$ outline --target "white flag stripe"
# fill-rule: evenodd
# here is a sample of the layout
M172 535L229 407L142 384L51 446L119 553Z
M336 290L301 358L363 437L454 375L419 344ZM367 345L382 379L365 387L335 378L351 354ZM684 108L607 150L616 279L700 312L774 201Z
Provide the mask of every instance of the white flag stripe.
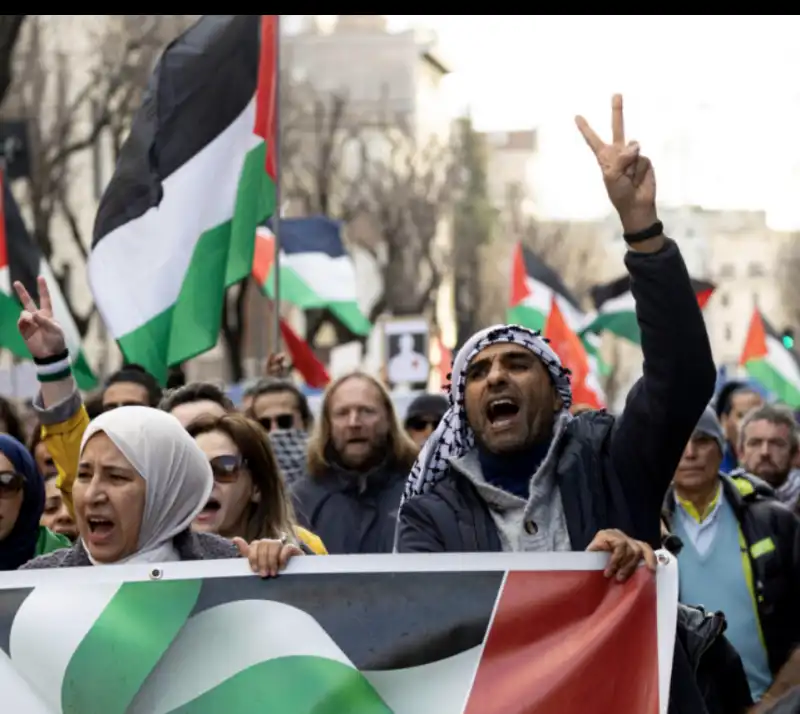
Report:
M45 703L56 712L61 712L61 695L64 677L69 663L76 650L121 586L122 581L111 584L94 584L90 587L39 587L34 589L19 608L13 623L10 636L10 654L15 668L28 680L36 683L37 691Z
M149 677L130 709L129 714L167 714L217 686L231 677L261 662L279 658L305 655L330 659L352 667L352 663L315 619L300 609L271 600L245 600L221 605L193 616L186 624ZM235 640L228 644L220 640L220 633L235 633ZM225 656L210 658L208 648L210 644Z
M373 686L394 714L420 714L424 712L434 712L438 714L461 714L474 678L483 650L482 644L451 657L424 665L405 669L364 672L364 676Z
M0 649L0 701L2 701L2 712L18 712L22 714L60 714L61 708L54 709L47 706L36 694L33 688L36 684L36 680L28 682L12 664L8 656L4 651Z
M220 135L163 181L163 200L141 216L121 226L102 238L93 249L89 259L89 279L98 307L111 333L117 339L144 325L176 302L198 240L203 233L223 224L232 218L242 166L242 159L263 140L254 134L255 99Z

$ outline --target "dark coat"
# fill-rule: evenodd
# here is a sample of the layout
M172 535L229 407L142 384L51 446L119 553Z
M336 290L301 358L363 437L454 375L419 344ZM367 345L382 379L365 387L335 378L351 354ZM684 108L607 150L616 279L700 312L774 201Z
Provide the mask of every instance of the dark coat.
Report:
M556 475L573 550L584 550L599 530L616 528L657 548L660 544L660 517L663 500L683 451L715 388L716 372L705 326L683 259L676 245L670 240L662 251L648 255L629 252L625 259L631 278L644 356L643 376L631 389L622 415L618 419L604 412L588 412L573 419L561 441ZM470 482L452 467L447 475L428 492L407 500L400 513L398 528L398 552L459 552L500 550L500 541L490 512Z
M182 561L225 559L240 557L237 547L229 540L213 534L197 533L187 530L175 537L174 544ZM79 540L70 548L61 549L34 559L23 565L19 569L33 569L92 566L92 564L82 544Z

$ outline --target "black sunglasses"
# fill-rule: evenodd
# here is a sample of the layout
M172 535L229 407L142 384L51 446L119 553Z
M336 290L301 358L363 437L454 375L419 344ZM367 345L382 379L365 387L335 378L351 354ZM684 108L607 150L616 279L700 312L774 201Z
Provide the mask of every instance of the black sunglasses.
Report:
M441 419L427 419L420 417L412 417L406 421L406 428L415 431L422 431L429 427L435 429L440 423Z
M234 483L238 478L241 470L246 464L244 460L239 456L229 455L220 455L209 460L213 475L215 480L220 483Z
M22 475L9 471L0 472L0 498L7 497L11 497L17 494L24 487L24 478Z
M270 432L274 429L285 430L292 429L294 426L295 418L293 414L289 413L287 414L280 414L273 417L262 417L257 420L266 431Z

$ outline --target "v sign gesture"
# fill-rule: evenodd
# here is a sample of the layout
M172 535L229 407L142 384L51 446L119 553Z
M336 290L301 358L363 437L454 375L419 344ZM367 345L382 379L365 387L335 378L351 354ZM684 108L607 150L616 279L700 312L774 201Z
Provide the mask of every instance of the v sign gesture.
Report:
M625 136L623 106L622 96L617 94L612 99L612 139L610 144L605 143L595 132L581 115L576 117L576 124L586 142L593 152L600 166L609 198L620 216L625 233L636 233L652 226L657 220L655 202L656 190L655 175L650 160L640 154L639 143L632 141L626 142Z
M38 308L36 303L23 285L18 280L13 285L23 307L23 310L18 321L18 329L31 355L36 359L45 359L57 356L67 350L64 331L58 323L54 320L51 299L47 284L44 278L40 276L37 280L37 285L41 304Z

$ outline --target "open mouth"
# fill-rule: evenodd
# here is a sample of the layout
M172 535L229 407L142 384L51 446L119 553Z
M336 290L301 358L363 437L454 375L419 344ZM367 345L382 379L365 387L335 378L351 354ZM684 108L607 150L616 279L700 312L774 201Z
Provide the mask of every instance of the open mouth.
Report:
M519 412L519 406L513 399L506 397L491 400L487 406L486 410L486 414L489 421L493 426L502 426L509 423L516 417Z
M90 538L96 541L100 541L109 537L114 528L114 523L109 519L101 517L89 517L87 521L90 533Z
M217 499L212 497L208 501L198 516L198 519L203 520L212 520L221 508L221 503Z

